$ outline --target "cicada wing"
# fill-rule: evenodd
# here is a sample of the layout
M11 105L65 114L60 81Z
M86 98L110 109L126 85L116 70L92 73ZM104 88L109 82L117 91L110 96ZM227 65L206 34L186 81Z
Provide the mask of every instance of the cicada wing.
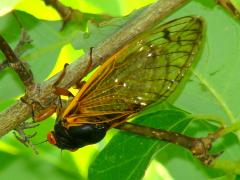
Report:
M203 32L203 21L198 17L189 16L174 20L162 25L157 25L148 31L140 35L133 40L116 55L105 62L94 75L93 79L85 84L85 88L75 100L76 105L72 106L72 117L76 118L98 116L93 120L98 122L115 120L131 114L140 110L144 107L156 101L162 101L170 95L174 90L184 76L184 75L191 65L199 48Z

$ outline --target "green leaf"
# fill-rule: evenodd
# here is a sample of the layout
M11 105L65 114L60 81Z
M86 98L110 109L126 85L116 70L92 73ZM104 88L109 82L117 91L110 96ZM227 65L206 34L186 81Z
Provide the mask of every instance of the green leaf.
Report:
M114 137L104 150L100 153L98 157L91 166L89 172L89 179L96 179L97 177L101 179L108 179L111 177L118 179L140 179L144 174L145 170L148 166L152 158L153 154L162 149L166 147L167 143L151 139L146 137L142 137L134 134L124 133L120 133ZM172 110L167 109L154 113L150 115L141 116L134 121L135 122L141 124L147 124L153 127L160 127L163 129L168 129L174 131L182 132L185 126L187 126L191 119L191 118L188 114L183 112L176 109Z

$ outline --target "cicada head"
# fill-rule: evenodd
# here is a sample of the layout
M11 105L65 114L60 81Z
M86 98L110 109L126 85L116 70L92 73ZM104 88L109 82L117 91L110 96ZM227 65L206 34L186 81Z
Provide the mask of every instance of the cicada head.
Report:
M47 138L49 143L54 145L61 149L68 149L66 150L74 151L78 149L87 145L94 144L102 140L106 134L106 132L109 128L109 125L105 124L98 125L94 124L85 124L77 126L71 126L67 128L63 126L62 121L58 121L55 125L54 127L54 131L49 132Z

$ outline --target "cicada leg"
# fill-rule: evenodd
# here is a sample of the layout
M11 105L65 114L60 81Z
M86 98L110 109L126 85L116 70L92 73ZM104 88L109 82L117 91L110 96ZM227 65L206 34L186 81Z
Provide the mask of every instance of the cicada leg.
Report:
M32 138L38 133L36 132L34 132L34 133L30 135L26 135L24 131L26 129L34 128L38 126L40 124L35 124L31 122L23 122L17 126L14 130L16 130L13 133L16 139L26 146L29 147L31 147L35 153L36 154L38 154L38 152L34 145L30 140Z
M52 86L54 89L54 94L61 96L61 95L71 97L73 97L73 95L69 90L64 88L58 87L59 83L61 82L64 77L66 73L66 67L68 66L67 62L64 66L64 68L58 79L56 81Z
M69 65L65 63L64 68L61 74L57 80L53 85L53 87L55 90L54 94L55 93L57 95L61 95L71 97L73 97L73 94L69 91L67 89L58 87L58 85L62 80L64 77L66 73L66 67ZM85 83L86 82L81 80L87 75L91 68L92 64L92 57L93 47L91 47L90 50L89 56L89 60L86 68L76 84L77 89L80 89Z
M81 89L82 87L86 82L87 81L82 81L83 78L88 74L91 69L93 59L92 56L93 51L93 47L90 48L89 56L89 60L87 66L82 75L79 79L77 83L76 82L76 87L77 89Z

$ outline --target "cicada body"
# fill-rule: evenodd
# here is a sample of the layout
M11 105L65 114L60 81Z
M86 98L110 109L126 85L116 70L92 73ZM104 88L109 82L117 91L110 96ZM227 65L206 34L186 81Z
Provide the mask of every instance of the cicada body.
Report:
M192 16L187 16L169 22L162 25L156 25L145 32L132 39L132 41L124 46L115 54L103 63L87 82L84 84L76 95L69 103L67 107L58 115L59 119L57 121L53 131L48 134L48 138L49 142L62 149L75 150L81 147L98 142L104 137L108 129L117 126L126 121L140 111L144 110L144 108L157 101L163 101L170 96L191 66L199 49L203 31L203 22L201 18Z

